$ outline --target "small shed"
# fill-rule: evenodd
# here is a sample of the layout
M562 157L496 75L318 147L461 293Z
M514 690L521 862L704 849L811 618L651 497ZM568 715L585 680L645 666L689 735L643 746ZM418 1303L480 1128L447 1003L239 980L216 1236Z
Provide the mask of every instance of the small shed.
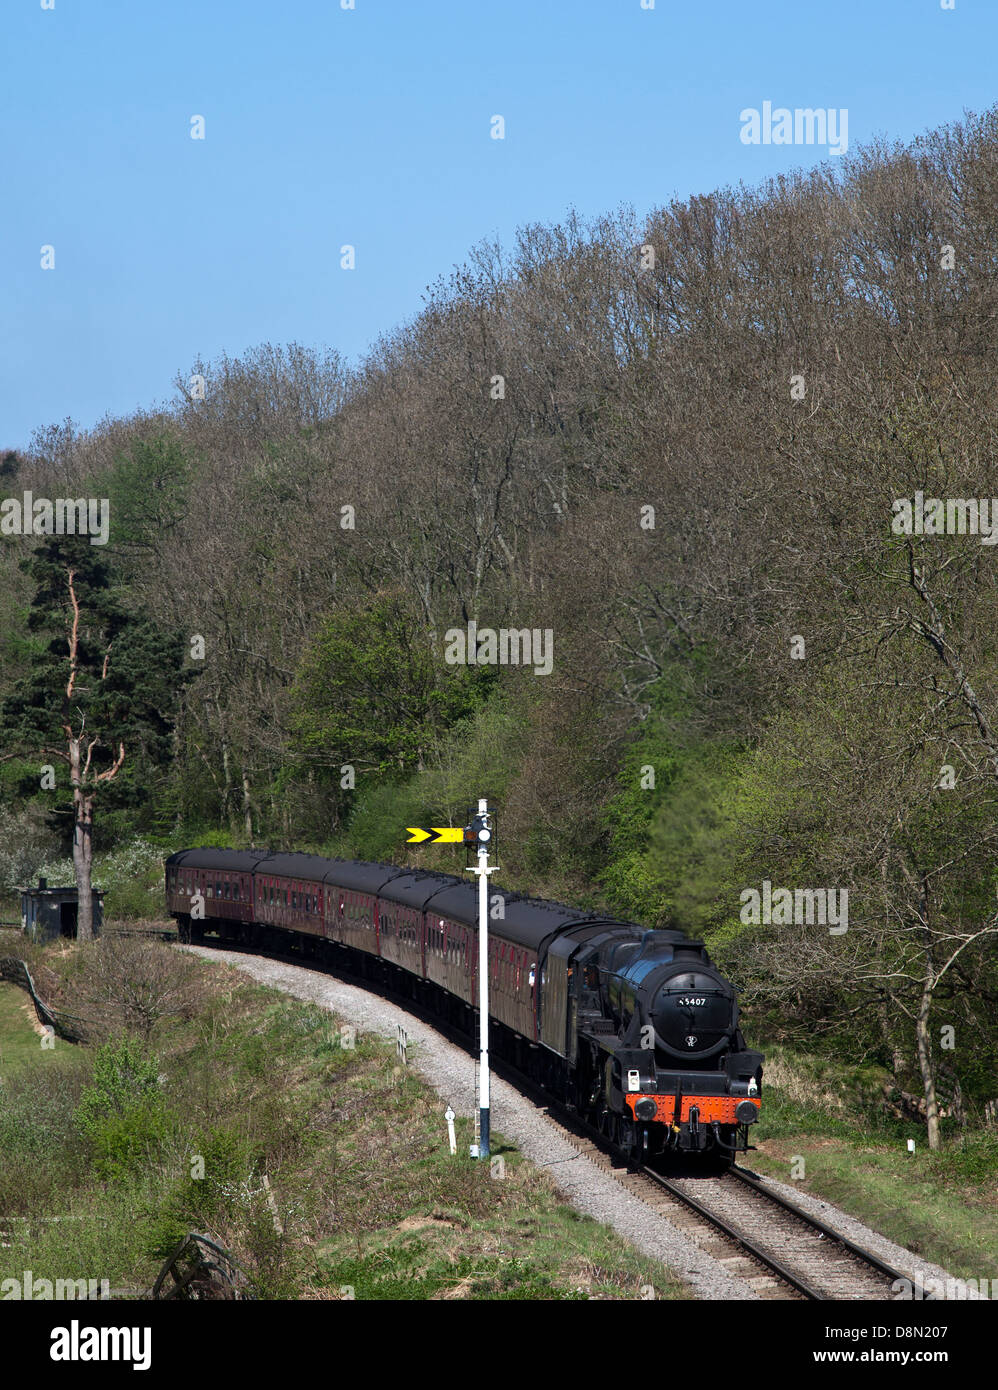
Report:
M46 879L40 877L37 887L21 889L22 930L34 941L40 943L64 938L75 939L77 935L78 897L77 887L48 887ZM93 889L92 893L93 931L95 936L100 934L103 918L103 892Z

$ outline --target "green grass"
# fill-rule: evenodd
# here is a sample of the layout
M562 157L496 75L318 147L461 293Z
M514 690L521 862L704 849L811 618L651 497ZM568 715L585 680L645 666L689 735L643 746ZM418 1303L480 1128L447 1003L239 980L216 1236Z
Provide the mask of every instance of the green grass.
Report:
M259 1297L339 1299L347 1287L357 1299L622 1299L690 1297L687 1288L604 1226L579 1216L562 1201L549 1176L531 1165L497 1133L493 1147L506 1169L468 1159L469 1124L459 1122L459 1154L450 1156L442 1103L411 1068L400 1067L393 1045L362 1035L349 1047L331 1014L250 982L239 971L157 947L164 967L196 972L196 1009L159 1020L149 1041L43 1051L20 1009L20 990L0 989L0 1055L11 1059L0 1097L0 1224L7 1247L0 1249L0 1279L31 1269L38 1278L107 1278L113 1289L149 1289L164 1256L189 1229L208 1232L244 1266ZM88 957L110 946L106 941L50 953L35 963L64 1008L76 1008Z
M900 1245L962 1278L998 1277L998 1133L971 1129L960 1134L949 1133L937 1154L928 1150L924 1127L895 1117L883 1102L888 1073L877 1067L845 1068L783 1047L767 1048L762 1117L753 1138L758 1147L744 1162L758 1171L830 1201ZM907 1140L915 1139L915 1154L908 1153Z
M34 1012L28 992L11 983L0 981L0 1077L4 1080L19 1073L26 1067L42 1059L42 1037L31 1024ZM67 1046L56 1039L53 1051L57 1048Z
M405 1167L388 1221L384 1209L379 1219L363 1219L347 1198L342 1229L320 1245L317 1281L333 1297L382 1300L408 1299L551 1300L685 1298L691 1294L676 1280L626 1245L612 1230L575 1211L561 1200L547 1177L493 1131L491 1165L466 1157L472 1134L471 1121L457 1121L458 1153L454 1158L439 1140ZM434 1135L442 1132L439 1101L428 1118Z

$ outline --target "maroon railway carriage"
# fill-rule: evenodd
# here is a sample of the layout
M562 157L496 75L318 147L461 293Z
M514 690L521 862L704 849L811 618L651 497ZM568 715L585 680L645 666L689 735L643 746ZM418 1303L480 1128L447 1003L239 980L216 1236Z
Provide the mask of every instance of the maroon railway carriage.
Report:
M178 919L182 940L199 940L207 933L253 945L278 944L281 932L319 939L361 952L435 987L464 1008L449 1011L457 1021L469 1022L478 999L478 886L450 875L355 861L337 861L304 854L202 849L180 851L166 862L167 910ZM546 1043L563 1056L569 1054L567 995L564 978L553 979L547 995L556 1014L541 1028L539 956L556 934L568 925L603 921L592 914L510 893L490 895L490 1016L522 1040ZM564 976L566 965L561 957L552 960L552 974Z

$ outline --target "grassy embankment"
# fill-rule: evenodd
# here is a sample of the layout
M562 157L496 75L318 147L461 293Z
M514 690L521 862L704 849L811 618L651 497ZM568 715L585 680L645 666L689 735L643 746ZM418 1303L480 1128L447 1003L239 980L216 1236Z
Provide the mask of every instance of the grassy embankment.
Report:
M777 1046L760 1045L767 1055L763 1093L763 1116L755 1139L759 1147L744 1160L749 1167L837 1204L889 1238L961 1278L998 1278L998 1133L992 1130L948 1134L939 1153L928 1151L924 1127L894 1117L885 1103L884 1089L890 1079L887 1071L876 1067L848 1068ZM914 1138L917 1148L913 1156L907 1149L907 1139ZM798 1170L802 1158L804 1177L792 1176Z
M635 1299L651 1284L657 1297L684 1298L688 1291L610 1231L564 1204L549 1178L496 1136L495 1150L505 1161L505 1178L466 1158L470 1124L458 1120L459 1157L450 1157L440 1099L410 1069L399 1067L393 1047L365 1035L351 1042L330 1014L254 984L226 966L181 955L158 943L112 941L60 950L34 950L15 932L1 932L0 954L27 953L40 990L53 1004L99 1022L94 1045L42 1047L19 989L0 984L0 1278L108 1278L113 1289L149 1288L166 1251L189 1229L210 1233L239 1259L261 1298L406 1298Z
M947 1128L943 1151L933 1155L926 1148L924 1127L895 1118L884 1100L889 1074L878 1067L850 1067L753 1039L766 1053L763 1120L755 1138L760 1147L746 1159L756 1169L832 1201L902 1245L963 1277L998 1277L998 1132ZM428 1245L451 1254L459 1266L467 1238L429 1215L424 1230L364 1229L359 1247L350 1227L320 1235L309 1249L350 1260L359 1259L385 1271L385 1288L392 1283L396 1245L404 1287L422 1287L404 1272L408 1249ZM162 901L162 853L142 844L105 864L109 907L125 916L142 917ZM24 998L0 1007L0 1076L19 1063L19 1048L33 1052L39 1041L15 1043L11 1027ZM202 1052L193 1043L192 1022L157 1033L155 1045L182 1070L184 1045L197 1065L208 1067ZM441 1140L432 1099L420 1141L428 1151ZM510 1250L529 1245L537 1262L547 1258L548 1235L540 1231L529 1242L514 1238ZM234 1041L228 1047L233 1087L245 1064ZM230 1119L249 1133L253 1126L236 1106ZM804 1159L804 1178L794 1178L795 1159ZM0 937L24 947L20 935L0 933ZM0 999L19 994L10 987L0 987ZM915 1139L916 1154L907 1153L906 1139ZM574 1227L573 1217L562 1207L562 1217ZM7 1185L0 1176L0 1203ZM364 1262L357 1279L365 1286ZM554 1246L561 1240L556 1222Z

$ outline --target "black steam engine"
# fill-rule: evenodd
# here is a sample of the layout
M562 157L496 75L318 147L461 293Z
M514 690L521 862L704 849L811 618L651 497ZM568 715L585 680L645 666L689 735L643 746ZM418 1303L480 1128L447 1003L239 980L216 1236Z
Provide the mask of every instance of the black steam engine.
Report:
M649 931L612 939L580 955L583 983L578 1022L580 1049L589 1078L588 1107L626 1150L648 1149L727 1154L747 1147L747 1129L758 1117L763 1054L747 1049L738 1025L738 1007L733 987L712 966L704 946L672 931Z

